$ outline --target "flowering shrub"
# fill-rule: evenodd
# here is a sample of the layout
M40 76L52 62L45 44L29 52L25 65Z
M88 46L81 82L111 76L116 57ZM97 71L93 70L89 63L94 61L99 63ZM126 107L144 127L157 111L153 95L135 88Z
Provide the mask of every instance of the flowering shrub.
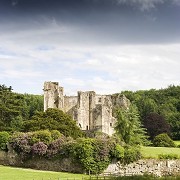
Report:
M99 135L97 138L79 138L75 140L73 138L62 135L59 138L59 133L55 132L56 136L52 135L49 131L45 131L41 131L25 133L17 133L12 136L10 143L16 152L20 154L24 161L26 157L33 158L34 156L38 157L42 157L42 156L50 158L48 159L61 158L70 158L76 162L78 162L86 172L90 172L94 174L101 173L109 164L112 159L115 158L125 163L129 163L136 160L140 158L140 154L139 149L131 146L126 146L125 149L119 144L119 140L115 137L109 137L105 138Z
M42 156L46 154L48 147L47 145L42 142L37 142L39 143L35 143L32 147L32 149L31 147L33 155L37 155Z
M49 144L47 151L47 155L49 158L54 156L58 154L59 151L60 153L60 149L61 151L66 140L65 136L62 135L59 139L57 139Z
M10 142L12 147L13 147L13 148L17 153L26 154L30 153L31 149L31 147L29 143L29 139L30 139L28 132L27 134L25 133L15 133L12 137Z

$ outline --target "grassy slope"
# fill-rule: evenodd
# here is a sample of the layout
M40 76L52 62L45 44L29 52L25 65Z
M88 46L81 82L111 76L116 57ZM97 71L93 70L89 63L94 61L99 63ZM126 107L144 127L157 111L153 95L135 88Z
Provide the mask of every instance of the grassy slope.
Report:
M158 158L158 155L161 154L177 154L180 158L180 148L176 148L160 147L143 147L142 146L141 151L143 158Z
M84 175L80 174L63 173L61 172L43 171L33 170L31 169L15 168L3 166L0 165L0 179L3 180L56 180L69 179L77 180L88 179L89 176Z

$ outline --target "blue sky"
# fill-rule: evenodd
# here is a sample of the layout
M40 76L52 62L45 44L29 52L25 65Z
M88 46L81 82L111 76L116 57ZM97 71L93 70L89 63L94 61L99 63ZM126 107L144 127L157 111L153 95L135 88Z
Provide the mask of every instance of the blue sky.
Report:
M70 95L76 94L77 90L93 90L101 94L107 94L119 92L123 90L135 90L157 88L162 88L172 84L176 85L180 85L180 20L180 0L79 0L0 0L0 69L1 73L0 80L0 84L11 85L15 92L37 94L42 94L43 85L44 81L58 81L65 89L65 94Z

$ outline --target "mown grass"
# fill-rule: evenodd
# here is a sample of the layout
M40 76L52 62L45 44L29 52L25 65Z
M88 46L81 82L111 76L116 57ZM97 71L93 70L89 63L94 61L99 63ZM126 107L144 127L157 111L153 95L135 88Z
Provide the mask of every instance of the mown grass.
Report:
M176 148L160 147L141 147L141 151L143 158L153 158L158 159L158 155L161 154L176 154L180 159L180 148Z
M180 145L180 140L178 141L174 141L174 142L176 145Z
M77 174L67 173L60 172L44 171L35 170L31 169L15 168L11 167L3 166L0 165L0 180L68 180L76 180L89 179L89 176L81 174Z

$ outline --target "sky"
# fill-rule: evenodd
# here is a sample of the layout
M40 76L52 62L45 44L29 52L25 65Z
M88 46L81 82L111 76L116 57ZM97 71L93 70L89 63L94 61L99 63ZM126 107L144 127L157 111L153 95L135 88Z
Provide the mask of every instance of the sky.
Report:
M85 91L92 90L100 94L109 94L116 93L126 90L142 90L166 88L170 85L180 85L180 0L0 0L0 84L4 84L13 88L14 92L36 94L43 94L43 85L45 81L59 82L60 86L63 86L66 95L75 95L77 91Z

